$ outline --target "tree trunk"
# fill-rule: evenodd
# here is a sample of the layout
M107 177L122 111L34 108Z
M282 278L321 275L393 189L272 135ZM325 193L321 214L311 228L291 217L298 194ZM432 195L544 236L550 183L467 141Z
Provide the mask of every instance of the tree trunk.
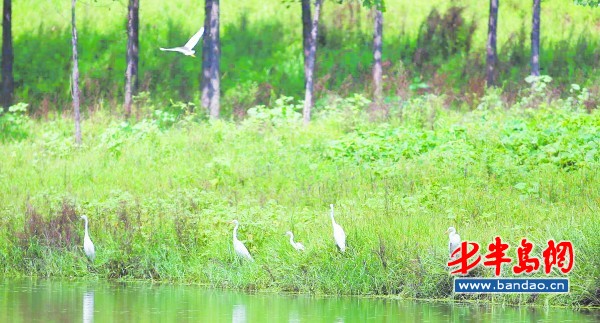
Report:
M12 32L11 28L12 24L12 0L3 0L3 15L2 26L3 30L2 37L2 59L1 63L2 77L1 82L2 86L0 98L0 105L7 109L7 108L13 104L14 90L13 65L13 59Z
M220 30L220 22L219 18L220 12L219 10L220 0L213 0L211 18L211 35L212 39L211 44L211 76L210 80L211 84L209 111L212 118L219 118L220 112Z
M381 8L375 8L374 27L373 50L374 63L373 68L374 99L375 107L379 110L382 106L382 65L381 61L382 57L382 38L383 20L383 16Z
M310 50L311 24L311 13L310 0L301 0L302 17L303 47L304 65L305 87L306 85L307 78L308 72L308 59Z
M126 59L127 61L127 65L125 79L125 96L124 103L125 117L129 118L131 114L132 99L134 94L137 92L138 76L139 44L139 39L138 35L139 27L139 0L129 0L127 30L128 34L127 55Z
M205 10L204 29L205 27L204 35L202 39L202 66L201 89L201 103L202 107L208 110L210 104L209 95L209 91L211 71L210 63L211 63L210 57L211 39L210 35L211 31L210 24L211 19L212 3L213 0L205 0Z
M541 0L533 0L533 15L532 22L531 45L531 75L538 76L540 75L539 57L540 47L540 17L541 5L540 7Z
M306 126L309 123L311 118L311 111L313 104L313 93L314 73L316 56L318 27L320 12L322 4L322 0L315 0L315 6L311 29L309 53L308 54L306 73L306 77L305 96L303 112L303 121Z
M220 59L219 6L219 0L205 0L205 35L203 39L203 50L202 59L203 63L202 96L202 106L207 109L211 118L219 118L220 110Z
M80 108L80 96L78 83L79 81L78 60L77 41L76 16L75 14L76 0L72 0L71 16L72 20L72 57L73 61L72 72L72 91L73 107L75 127L75 140L77 145L81 144Z
M490 0L489 17L488 31L487 52L487 87L491 87L496 85L496 75L497 49L496 42L497 44L497 20L498 14L499 0Z

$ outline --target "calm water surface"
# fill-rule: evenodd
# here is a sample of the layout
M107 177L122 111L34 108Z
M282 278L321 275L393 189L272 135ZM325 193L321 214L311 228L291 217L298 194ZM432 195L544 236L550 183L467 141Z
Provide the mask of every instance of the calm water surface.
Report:
M540 309L448 304L361 298L322 298L307 296L272 294L252 294L204 289L196 286L166 285L153 285L145 283L125 283L53 281L45 280L5 280L0 277L0 322L175 322L384 322L600 322L600 312L577 312L565 309Z

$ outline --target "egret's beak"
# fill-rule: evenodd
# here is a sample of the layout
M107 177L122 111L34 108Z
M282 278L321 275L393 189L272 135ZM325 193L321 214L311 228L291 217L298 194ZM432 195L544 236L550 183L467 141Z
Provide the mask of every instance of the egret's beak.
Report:
M190 55L190 56L195 58L196 56L193 54Z
M447 229L444 234L448 234L449 232Z

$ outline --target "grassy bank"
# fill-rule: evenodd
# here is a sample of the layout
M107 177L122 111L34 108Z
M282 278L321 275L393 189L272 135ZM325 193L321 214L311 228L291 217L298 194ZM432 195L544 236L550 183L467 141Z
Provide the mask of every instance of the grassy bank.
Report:
M392 294L422 298L450 298L452 281L444 264L447 256L446 227L454 225L463 238L487 246L497 234L511 244L510 257L520 238L527 237L537 245L533 253L539 255L547 239L571 240L576 248L576 264L571 276L571 294L551 296L466 297L471 299L575 306L600 304L600 220L598 216L600 197L600 115L596 109L590 113L571 101L555 101L535 109L514 106L509 110L486 107L466 113L444 109L440 97L421 97L394 111L388 121L370 122L363 112L365 99L358 96L346 99L332 99L318 110L314 124L302 128L292 102L281 98L272 109L257 108L241 123L207 121L203 117L172 108L156 111L138 123L123 123L99 111L84 121L84 147L73 147L71 120L56 116L46 121L33 121L24 117L5 130L0 155L0 273L11 276L86 277L169 280L248 290L265 289L335 294ZM348 233L348 253L340 255L334 247L328 215L329 202L337 205L337 220ZM240 265L235 260L231 244L232 218L241 221L239 233L257 262ZM82 213L90 217L91 236L97 248L97 262L89 267L82 251L83 231ZM284 234L289 229L307 247L306 253L295 253ZM478 275L493 276L489 269L479 271Z
M474 0L448 1L419 1L395 0L388 3L385 15L383 52L385 93L389 101L395 102L398 96L407 97L411 86L427 84L430 92L448 94L451 101L472 103L483 94L485 79L484 72L488 3ZM223 2L221 10L223 115L228 115L235 109L244 111L255 104L272 104L271 100L283 94L301 97L304 87L300 14L300 3L285 1L269 2L251 0L243 3ZM69 108L70 98L70 4L63 1L27 1L14 2L13 22L15 61L16 101L29 102L31 111L43 115L49 110ZM201 59L160 52L157 48L184 44L203 22L203 7L196 1L185 0L172 2L145 0L140 9L140 90L149 92L154 100L167 103L171 100L198 103ZM108 0L78 3L79 49L82 97L85 109L118 108L122 102L126 49L125 23L126 3ZM320 98L331 91L345 95L357 92L370 93L372 56L372 18L356 3L340 5L335 1L325 1L318 47L316 91ZM559 1L550 1L542 5L542 48L540 58L542 73L554 77L559 88L554 95L562 95L561 90L573 83L584 85L597 93L600 39L599 35L600 11ZM506 99L512 102L529 71L531 11L531 3L515 0L506 0L500 6L498 26L499 79L507 94Z

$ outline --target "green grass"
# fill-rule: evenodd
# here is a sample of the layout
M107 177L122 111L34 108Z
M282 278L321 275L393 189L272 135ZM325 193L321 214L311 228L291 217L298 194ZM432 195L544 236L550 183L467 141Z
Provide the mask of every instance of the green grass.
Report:
M481 95L484 82L484 53L487 29L487 2L469 0L457 1L415 1L398 0L388 2L384 25L384 54L387 96L396 97L396 87L405 92L415 77L427 82L435 93L453 93L459 100L474 93ZM282 94L301 97L304 90L301 46L300 4L281 1L268 2L254 0L241 3L226 2L222 3L222 90L225 116L238 105L246 109L254 103L268 104L272 98ZM13 4L16 93L18 101L31 103L30 110L44 115L48 109L69 110L70 26L70 3L55 0L35 1L18 1ZM140 41L140 84L142 90L150 92L154 99L164 103L170 100L199 103L200 60L171 53L159 52L158 47L183 44L203 22L203 7L196 1L169 2L148 0L141 4ZM126 48L125 23L126 3L107 0L79 2L78 7L80 65L84 107L91 109L118 107L122 99ZM326 0L317 63L317 89L319 96L330 91L345 94L356 92L369 93L371 63L372 23L366 10ZM568 2L553 1L542 4L542 73L552 75L561 86L576 83L591 86L598 83L598 58L594 50L600 46L598 35L600 11L574 5ZM529 72L530 3L511 0L502 2L499 15L498 37L501 80L506 88L515 89ZM421 65L414 64L416 52L421 48L418 41L419 31L434 7L442 14L453 4L466 7L460 19L476 25L468 52L464 42L471 33L459 33L454 40L461 44L458 52L448 57L437 55L441 47L425 48L432 56ZM438 32L452 28L443 24L438 27Z
M0 154L0 228L0 273L10 276L30 275L46 277L93 277L119 279L148 279L200 283L217 287L254 290L298 291L303 293L377 295L393 294L405 297L485 301L580 306L600 304L600 250L598 206L600 199L600 115L597 109L589 113L565 101L554 101L532 110L517 106L509 110L481 109L466 113L444 109L438 97L419 97L409 102L385 121L369 122L363 111L364 98L333 99L317 109L314 123L303 128L291 102L282 99L271 109L256 108L244 122L206 121L202 116L165 109L134 124L123 123L99 110L83 121L84 145L78 149L73 146L71 120L51 115L49 121L25 121L5 134ZM485 248L497 234L512 245L508 255L515 257L515 246L524 236L535 243L538 256L547 239L571 240L576 248L576 265L571 274L571 294L553 296L454 296L451 291L451 278L445 268L448 226L455 226L463 239L479 242ZM232 218L240 221L239 239L243 239L257 262L241 264L235 260L231 244ZM340 255L334 246L328 204L336 204L336 219L347 231L348 251ZM89 266L82 251L83 225L80 214L87 214L97 253L96 264ZM289 229L306 247L306 253L295 253L284 234ZM491 269L480 270L477 275L492 276Z

